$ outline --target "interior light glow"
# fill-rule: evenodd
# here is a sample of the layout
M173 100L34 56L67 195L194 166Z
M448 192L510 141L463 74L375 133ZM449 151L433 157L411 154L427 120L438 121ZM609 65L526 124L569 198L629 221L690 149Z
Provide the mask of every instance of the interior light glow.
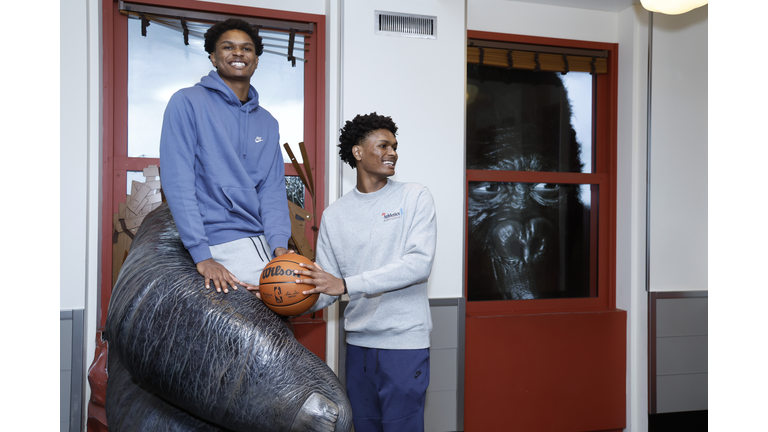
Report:
M708 4L708 0L641 0L641 3L644 8L652 12L657 12L670 15L678 15Z

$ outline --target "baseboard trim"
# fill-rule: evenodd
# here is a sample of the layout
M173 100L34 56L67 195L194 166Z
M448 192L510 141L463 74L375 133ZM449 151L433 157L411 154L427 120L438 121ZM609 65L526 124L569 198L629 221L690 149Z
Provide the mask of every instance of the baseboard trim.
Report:
M691 432L706 432L708 429L708 410L702 410L700 411L674 412L668 413L649 414L649 432L678 432L682 431Z

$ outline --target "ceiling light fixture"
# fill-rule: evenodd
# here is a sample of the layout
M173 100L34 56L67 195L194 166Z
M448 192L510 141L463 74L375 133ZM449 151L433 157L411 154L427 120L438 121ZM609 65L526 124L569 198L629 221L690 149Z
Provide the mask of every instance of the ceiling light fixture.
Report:
M641 0L641 3L644 8L652 12L658 12L670 15L678 15L708 4L708 0Z

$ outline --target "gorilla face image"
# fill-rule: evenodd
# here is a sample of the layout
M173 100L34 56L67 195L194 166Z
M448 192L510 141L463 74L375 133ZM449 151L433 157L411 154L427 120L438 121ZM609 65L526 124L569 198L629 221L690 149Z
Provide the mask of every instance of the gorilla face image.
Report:
M534 183L495 181L469 181L468 186L468 300L517 300L547 298L584 297L589 295L589 274L590 204L582 201L580 189L590 187L576 184ZM566 91L559 76L553 72L536 72L470 65L468 72L469 99L467 109L467 168L473 170L560 172L581 172L580 147L571 123L571 110Z

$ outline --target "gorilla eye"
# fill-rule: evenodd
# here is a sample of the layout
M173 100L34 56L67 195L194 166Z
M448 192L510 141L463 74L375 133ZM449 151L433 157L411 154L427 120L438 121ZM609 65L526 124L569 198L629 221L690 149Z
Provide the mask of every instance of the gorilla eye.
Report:
M501 190L501 187L498 183L484 182L478 185L471 190L474 195L480 197L486 198L490 198L498 194Z
M560 185L553 183L537 183L532 185L531 190L531 194L533 199L543 205L548 205L552 204L558 200L560 196Z
M535 183L532 187L533 192L534 191L539 191L543 192L550 191L556 191L560 188L560 184L548 183Z

